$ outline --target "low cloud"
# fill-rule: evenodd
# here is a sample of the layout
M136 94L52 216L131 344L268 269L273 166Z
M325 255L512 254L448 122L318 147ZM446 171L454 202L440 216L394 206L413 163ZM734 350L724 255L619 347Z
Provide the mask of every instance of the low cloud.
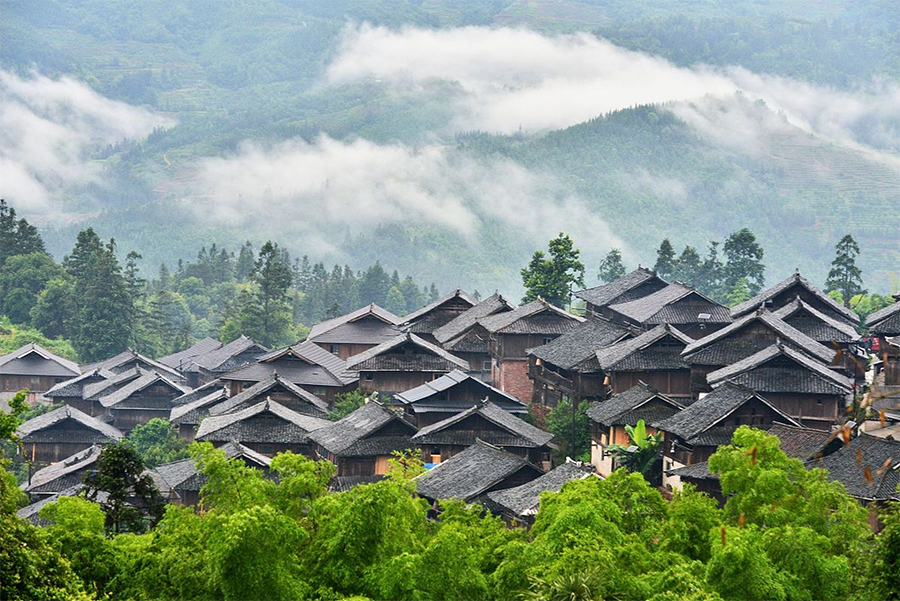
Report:
M68 186L96 183L100 181L101 166L90 159L90 152L121 140L145 138L156 126L169 125L169 121L146 110L105 98L76 80L66 77L56 80L37 75L23 78L6 71L0 71L0 196L12 201L18 209L32 212L48 209L54 193Z

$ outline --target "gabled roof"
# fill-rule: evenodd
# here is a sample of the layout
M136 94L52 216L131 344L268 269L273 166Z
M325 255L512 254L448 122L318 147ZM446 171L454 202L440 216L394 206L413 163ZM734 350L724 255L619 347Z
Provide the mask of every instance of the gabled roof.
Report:
M900 301L870 314L867 318L866 322L869 329L873 334L894 335L900 334Z
M858 324L860 320L858 315L834 300L797 272L791 276L749 300L732 307L731 311L732 317L738 317L754 310L771 299L794 286L801 287L821 301L832 310L854 324Z
M484 397L492 396L496 400L502 399L505 403L505 410L515 413L527 413L526 405L511 395L459 370L454 370L431 381L409 390L395 394L393 399L403 404L412 405L415 412L420 405L431 405L436 404L447 405L448 403L441 398L448 391L464 383L484 390ZM472 406L471 403L459 403L456 408L463 410Z
M178 397L172 400L172 405L175 406L184 405L190 403L207 396L217 390L222 389L225 387L223 383L220 379L215 379L205 384L201 385Z
M689 369L689 365L685 363L681 357L682 349L677 346L670 348L650 349L657 343L667 337L685 345L692 343L692 339L681 332L675 327L669 324L662 324L634 338L628 339L611 346L597 350L596 355L601 369L606 372L615 371L635 371L658 370Z
M317 396L299 387L277 373L273 373L267 378L244 390L240 393L210 408L209 415L214 416L233 412L244 408L250 404L255 404L256 399L264 395L277 386L281 386L310 405L323 416L329 412L328 404Z
M244 381L260 381L267 378L277 369L283 377L297 384L315 386L333 386L342 387L357 381L359 375L349 371L345 361L312 342L306 341L297 344L272 351L257 358L257 363L242 367L221 376L222 379ZM314 369L292 369L290 365L279 364L276 369L275 364L284 358L293 358Z
M707 382L714 387L721 382L733 380L761 392L795 392L840 395L850 393L853 387L850 379L837 373L805 354L790 347L779 343L771 346L731 365L712 372L707 375ZM765 368L766 363L780 356L785 356L807 372L807 377L801 377L796 371L779 367Z
M356 456L385 455L397 450L402 450L416 446L410 442L410 436L416 432L416 428L402 418L400 414L389 409L377 401L370 401L358 409L341 419L312 433L310 438L334 456ZM404 436L370 436L391 422L399 422L408 433Z
M140 368L138 365L132 368L118 373L110 372L104 372L110 374L107 379L83 385L82 398L85 400L97 400L104 395L109 394L114 390L123 386L149 372Z
M99 369L93 369L83 373L80 375L57 384L47 391L43 396L47 398L83 398L85 386L91 383L86 381L96 378L108 379L116 376L111 372Z
M536 515L539 508L541 492L559 492L567 482L584 479L593 476L597 477L594 468L591 464L574 461L567 457L565 462L549 472L528 483L512 488L486 493L487 505L494 510L507 511L518 517L528 517Z
M63 377L80 375L81 371L77 364L59 356L33 343L29 343L10 353L0 356L0 375L25 375ZM34 355L45 361L39 364L18 361Z
M833 340L837 342L850 342L859 340L860 336L854 327L844 321L836 319L820 311L803 300L798 296L788 304L773 312L775 316L796 328L817 341Z
M829 443L835 440L831 433L827 431L791 426L775 422L767 432L779 438L781 450L790 457L800 459L805 461L824 452Z
M517 334L561 334L566 332L576 324L585 321L585 319L567 312L539 298L517 308L512 311L495 314L483 318L478 321L488 332L494 333ZM542 314L547 314L554 317L561 317L565 319L565 325L561 325L558 319L547 320L538 318Z
M69 405L63 406L22 423L16 430L17 436L24 441L35 433L52 427L67 420L72 420L87 428L95 431L103 437L110 440L120 440L124 435L121 431L110 425L100 421Z
M184 367L182 371L197 371L201 368L210 372L222 372L237 366L237 356L248 351L255 350L261 355L269 350L244 335L211 351L196 356Z
M414 480L419 494L432 499L446 499L453 498L470 501L519 471L524 470L536 478L543 474L541 470L523 458L478 440L475 444L434 467Z
M439 343L444 344L460 336L472 327L481 319L494 314L513 310L513 307L499 294L495 293L441 327L434 330L432 334Z
M710 365L727 365L740 360L770 345L772 341L740 340L731 340L731 336L754 322L759 322L777 334L780 340L828 365L834 359L836 351L824 346L764 309L760 309L755 312L740 317L735 322L688 345L683 352L683 356L688 363Z
M102 451L101 447L95 444L90 447L56 463L50 465L34 473L29 483L22 485L21 489L28 493L43 492L58 492L80 483L81 478L74 475L87 468L98 460ZM57 486L50 486L52 482Z
M897 491L897 487L900 482L900 442L864 434L860 434L845 447L822 458L811 460L806 465L811 468L822 467L829 471L829 477L842 483L849 494L857 499L878 501L891 500L900 500L900 495ZM871 484L865 475L868 468L872 479Z
M458 355L462 353L473 353L485 355L489 355L489 342L490 334L480 325L477 324L458 337L442 343L442 347L448 351Z
M636 290L642 287L651 293L666 286L666 282L657 276L655 272L645 268L641 267L609 283L595 287L575 292L575 296L595 306L602 306L634 300L644 295L636 294Z
M469 362L455 356L414 334L404 333L347 359L347 368L352 371L451 371L455 369L469 370ZM418 352L410 355L394 355L391 351L403 345L409 344L419 348ZM434 358L430 361L422 358L429 355Z
M184 350L159 358L159 362L174 369L182 369L187 366L194 357L210 352L222 347L222 343L210 337L206 337Z
M617 425L636 425L641 418L648 424L666 419L682 409L683 405L664 395L643 382L638 384L619 394L613 396L609 399L591 404L586 413L591 420L606 426ZM664 403L667 407L647 407L654 400Z
M432 313L440 313L439 309L453 301L457 303L467 304L469 308L475 306L478 302L466 292L460 289L456 289L422 308L407 315L402 318L401 328L407 328L414 333L431 332L441 326L445 325L454 317L445 315L432 315Z
M721 386L669 418L650 424L658 429L675 435L689 443L709 431L750 400L755 399L769 407L784 423L799 426L796 422L751 389L731 382L723 382Z
M476 437L486 442L500 446L533 448L549 445L553 435L531 425L489 401L485 400L479 404L420 430L412 439L416 444L439 444L470 445L475 443ZM454 431L453 426L460 423L474 415L478 415L502 429L505 433L490 432Z
M666 287L649 295L623 303L618 303L608 306L611 310L637 323L645 325L653 325L665 323L685 324L694 323L731 323L731 317L727 308L704 295L695 289L679 282L674 282ZM691 296L696 297L696 302L680 307L675 304ZM700 319L701 313L709 316ZM698 302L702 307L695 306Z
M206 417L201 423L196 435L196 440L254 442L307 443L311 432L334 423L327 420L297 413L274 401L268 399L238 412ZM250 419L262 415L272 417L281 424L269 424L263 425L250 423Z
M144 364L146 369L153 369L170 377L176 379L183 379L183 377L177 370L170 367L134 351L135 350L128 349L108 359L81 367L83 371L88 371L95 368L99 368L118 373L120 367L133 360L136 360Z
M142 372L139 377L117 390L107 395L103 396L98 400L103 407L112 407L124 401L133 395L145 389L150 386L160 382L169 386L174 392L183 394L189 391L189 389L178 384L155 371L149 372ZM179 395L176 394L172 396L174 398Z
M215 388L207 395L186 403L174 406L171 410L169 420L173 425L188 424L197 424L208 415L211 408L229 398L227 390L223 388Z
M368 317L373 317L388 325L397 326L402 322L402 318L399 317L377 305L373 303L355 311L320 323L313 326L310 331L307 340L314 341L324 334L333 330L342 325L355 322Z
M160 478L168 489L179 494L186 491L199 491L206 482L206 476L200 472L193 458L189 458L161 465L150 471L155 472L157 483ZM261 469L267 469L271 464L271 459L235 441L231 441L218 448L224 452L227 459L244 458L247 462L255 464ZM162 490L161 482L157 484Z
M627 337L631 336L631 331L620 325L598 318L593 318L585 321L547 344L527 350L526 352L546 362L566 370L577 369L581 370L586 364L592 367L596 367L594 359L598 350L616 343Z

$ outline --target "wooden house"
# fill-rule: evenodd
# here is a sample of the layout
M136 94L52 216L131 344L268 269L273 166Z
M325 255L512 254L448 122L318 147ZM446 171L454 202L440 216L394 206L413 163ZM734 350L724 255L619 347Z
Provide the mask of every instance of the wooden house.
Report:
M155 418L166 420L169 418L173 400L189 390L155 371L149 372L141 371L140 376L117 390L100 398L99 403L106 411L112 424L117 428L127 433L136 426L144 424Z
M610 320L614 314L608 309L610 305L632 301L652 294L668 286L667 282L661 278L653 271L640 266L639 268L609 283L592 288L575 292L574 296L586 302L586 311L589 316L601 317Z
M499 294L495 293L441 327L434 330L431 335L442 348L469 362L468 372L486 382L491 382L491 370L492 362L489 352L489 341L490 335L485 328L478 323L480 319L497 314L512 311L513 307Z
M776 343L780 342L804 353L826 366L832 363L837 353L834 349L823 346L800 331L783 321L767 310L761 308L756 311L737 318L735 322L690 344L684 350L683 355L684 361L691 367L691 390L695 397L701 393L710 391L712 386L706 381L709 373L740 361Z
M434 330L440 328L476 305L477 301L461 289L457 289L418 310L403 317L399 327L402 331L412 333L432 343L437 342L433 335Z
M417 428L423 428L478 405L486 399L508 412L520 416L526 415L528 410L526 405L514 397L484 382L478 378L457 369L432 381L394 395L394 402L402 406Z
M531 481L543 475L542 470L522 457L481 441L477 441L469 447L446 461L436 465L414 480L419 495L433 502L443 499L458 499L470 503L477 501L481 496L494 491L516 487Z
M860 322L859 316L830 297L802 276L798 272L747 301L732 307L731 312L732 317L737 318L757 310L761 306L771 311L775 311L789 304L798 297L806 303L820 312L857 328Z
M492 385L511 394L523 402L531 402L533 395L533 382L528 378L529 367L528 350L549 343L556 338L574 328L585 320L556 307L542 299L538 299L511 311L492 315L478 321L490 336L488 349L492 359Z
M48 391L58 384L82 374L77 364L52 353L35 344L31 343L0 357L0 400L11 398L16 393L21 390L27 390L33 395L32 399Z
M546 470L550 470L551 451L557 447L552 442L553 435L535 427L489 401L483 401L477 405L422 429L412 437L412 441L421 449L423 461L427 463L439 463L447 460L474 444L479 440L525 458L531 463Z
M79 486L88 472L95 469L95 465L102 451L102 447L96 444L39 470L33 474L27 483L23 484L20 488L27 494L33 502Z
M377 401L370 401L355 411L330 425L317 430L310 434L313 444L313 449L317 457L334 463L337 468L335 477L353 477L380 476L387 473L388 461L394 452L415 449L415 444L411 442L411 438L417 431L415 426L404 418L403 414L389 409Z
M753 355L726 367L710 373L706 378L714 390L725 382L732 382L751 388L765 396L768 402L790 417L800 425L817 429L828 430L841 419L848 400L852 400L854 385L852 381L805 354L779 342Z
M900 386L900 300L897 302L869 315L867 321L869 332L877 338L878 353L882 360L881 369L884 375L884 385L889 386ZM900 295L896 296L900 299Z
M537 478L519 486L511 488L493 491L483 495L482 502L492 512L501 516L506 523L512 525L532 525L540 506L540 495L544 492L559 492L566 483L591 477L596 477L593 466L567 458L566 462Z
M95 368L75 377L59 383L43 394L44 398L49 399L55 404L64 403L77 408L86 414L91 415L90 403L84 401L84 390L88 385L95 384L114 378L117 374L99 368Z
M333 423L327 420L298 413L287 408L274 401L266 400L255 405L239 411L216 416L209 416L202 421L196 433L195 440L212 442L216 447L236 441L267 457L273 457L275 454L288 451L315 459L311 446L310 433Z
M414 334L403 333L347 360L347 370L359 374L359 389L365 393L378 392L384 394L390 394L411 389L433 380L454 370L466 370L469 366L468 362L421 338Z
M256 362L258 358L268 352L268 349L245 336L240 337L224 345L220 343L217 348L198 353L189 358L185 357L178 357L178 363L175 367L185 378L189 386L196 387L214 380L220 376L233 370ZM170 356L159 360L168 366L174 361L174 357Z
M207 394L184 403L178 403L176 398L170 411L169 422L177 429L179 438L192 442L201 421L209 415L210 409L229 399L228 392L224 387L215 387L210 390L206 390Z
M204 474L200 472L193 457L157 466L155 469L148 471L161 493L168 503L186 506L195 506L199 504L201 488L205 485L208 479ZM245 466L261 470L266 477L274 478L274 473L270 471L271 459L239 443L231 441L218 448L224 452L227 459L239 459Z
M832 365L858 380L863 379L868 366L868 353L862 342L856 327L822 312L797 296L793 301L773 312L775 316L819 343L835 352L835 358Z
M104 418L108 415L108 411L100 402L101 398L108 396L121 389L143 376L150 373L138 366L119 373L110 372L104 369L99 371L106 376L100 379L96 379L89 383L84 383L81 387L81 397L71 396L65 398L64 402L96 418ZM72 393L76 390L73 386Z
M742 425L767 428L776 421L793 426L800 425L752 389L730 382L723 382L721 386L670 417L650 424L664 435L663 450L663 485L670 490L681 487L681 481L677 474L673 474L673 470L706 462L719 446L730 444L735 430Z
M210 337L206 337L187 348L181 351L159 358L158 362L167 366L180 372L188 366L193 358L219 349L223 346L221 342Z
M276 372L283 378L314 394L333 406L336 395L353 391L357 389L358 374L349 371L344 360L330 353L314 343L308 341L272 351L259 357L257 362L234 370L217 378L229 389L230 396L240 394L243 390L269 378Z
M675 282L651 294L624 302L619 302L608 306L607 311L612 321L634 327L650 329L663 324L669 324L676 327L680 332L695 339L702 337L731 323L732 319L728 308L714 301L695 289L679 282Z
M807 462L807 468L819 467L828 470L828 478L842 483L848 494L864 503L884 504L889 501L900 501L900 493L898 489L900 482L900 442L893 440L861 434L851 440L848 446L841 445L835 452ZM874 518L871 525L876 526Z
M267 399L274 401L280 405L298 413L315 417L325 418L330 410L329 404L315 395L301 388L276 372L259 382L237 394L210 407L207 413L211 416L215 416L242 410Z
M644 420L648 434L654 434L658 431L650 425L668 418L684 408L683 404L659 392L642 381L633 387L606 400L594 403L589 407L586 413L591 423L591 462L602 476L607 476L619 467L607 451L608 445L617 444L628 446L632 443L625 429L626 425L634 427L640 420Z
M96 444L101 446L110 443L115 443L123 438L123 433L115 427L94 418L68 405L63 406L31 419L20 425L16 431L25 454L26 460L33 464L44 464L58 462Z
M328 352L345 360L395 337L401 332L398 326L402 322L401 318L375 304L374 303L345 315L316 324L310 331L306 341L314 343Z
M81 367L83 372L98 369L118 374L138 368L144 371L155 371L172 381L182 384L186 378L177 370L134 351L129 349L108 359Z
M675 327L664 323L638 336L601 349L596 352L597 361L602 372L608 375L610 391L614 394L622 393L641 382L645 382L667 396L677 399L691 399L690 376L690 367L680 355L692 340Z
M629 329L601 318L591 318L548 343L528 350L529 366L529 376L533 383L533 393L532 402L554 408L563 397L574 399L577 405L581 400L603 400L608 394L609 387L604 383L607 377L597 359L597 351L632 337L636 334Z

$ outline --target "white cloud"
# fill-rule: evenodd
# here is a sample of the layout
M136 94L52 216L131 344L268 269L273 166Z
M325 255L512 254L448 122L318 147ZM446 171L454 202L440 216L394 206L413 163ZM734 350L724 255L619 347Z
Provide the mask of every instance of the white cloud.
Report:
M67 186L99 182L100 167L89 159L90 150L130 138L144 138L154 127L171 122L146 110L105 98L81 83L66 77L56 80L37 75L25 79L0 69L0 196L12 201L22 212L47 209L55 192Z

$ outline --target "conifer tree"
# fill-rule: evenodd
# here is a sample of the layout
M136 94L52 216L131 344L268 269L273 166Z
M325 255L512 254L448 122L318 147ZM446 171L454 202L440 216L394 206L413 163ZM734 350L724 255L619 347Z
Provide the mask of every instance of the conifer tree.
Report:
M657 251L657 260L654 267L654 271L663 279L670 279L673 275L675 271L675 266L676 260L674 248L668 238L665 238Z
M13 256L38 252L42 253L46 252L43 241L36 229L23 218L17 219L16 211L0 198L0 267L4 264L7 258Z
M742 278L747 281L747 287L751 297L756 295L762 290L765 279L765 267L762 262L764 251L757 241L754 234L746 227L729 235L723 245L725 258L723 290L728 293L734 290Z
M598 274L598 278L605 283L609 283L625 275L626 271L624 264L623 264L621 251L617 248L612 248L600 264Z
M861 251L851 234L846 234L836 245L836 254L826 280L826 292L836 291L840 292L845 306L849 307L852 297L867 292L863 289L862 282L861 270L855 263Z

